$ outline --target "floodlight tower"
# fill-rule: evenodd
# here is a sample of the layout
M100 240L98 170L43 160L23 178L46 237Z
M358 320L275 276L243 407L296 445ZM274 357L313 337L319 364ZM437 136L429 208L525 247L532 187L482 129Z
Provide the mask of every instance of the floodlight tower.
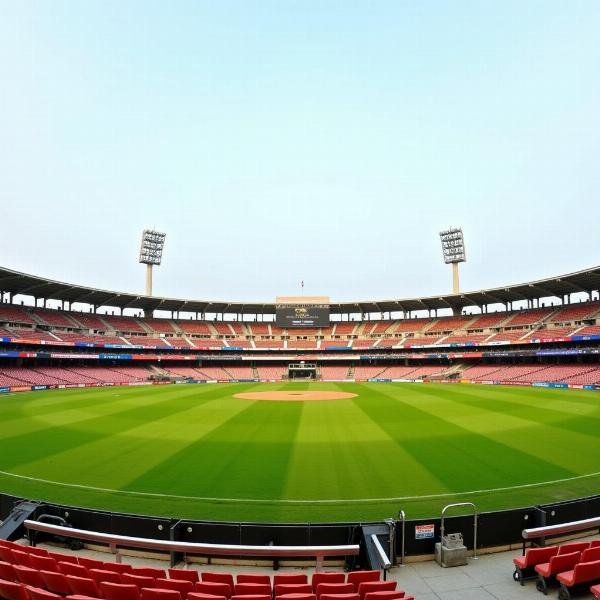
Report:
M444 261L447 264L452 264L453 276L453 293L458 294L460 289L459 284L459 263L466 262L466 256L463 232L461 228L450 228L439 233L440 236Z
M146 276L145 295L152 296L152 270L154 265L160 265L162 260L162 256L166 235L167 234L152 230L145 229L143 232L140 246L139 261L141 263L146 264Z

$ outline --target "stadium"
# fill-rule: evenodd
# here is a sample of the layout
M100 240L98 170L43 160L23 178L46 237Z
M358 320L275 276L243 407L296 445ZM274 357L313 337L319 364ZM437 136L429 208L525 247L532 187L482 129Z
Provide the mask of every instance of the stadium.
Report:
M600 598L600 269L598 258L598 37L600 8L594 0L486 3L320 2L69 2L3 2L0 21L0 218L0 600L484 600Z

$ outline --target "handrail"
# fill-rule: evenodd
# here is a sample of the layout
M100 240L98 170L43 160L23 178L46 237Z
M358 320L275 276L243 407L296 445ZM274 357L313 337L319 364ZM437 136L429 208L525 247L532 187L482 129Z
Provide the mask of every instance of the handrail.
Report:
M371 534L371 540L375 547L377 551L380 564L384 572L391 568L392 564L390 560L382 546L376 534Z
M25 519L24 526L29 530L43 532L83 540L108 544L119 561L118 547L132 547L188 554L252 556L281 557L317 557L317 565L322 564L323 558L327 556L336 556L359 555L360 545L300 546L272 546L238 545L183 542L164 540L159 540L110 534L54 525Z
M559 524L526 529L522 530L522 536L524 540L535 539L548 536L565 534L600 527L600 517L596 517L587 519Z
M405 555L405 536L406 516L405 511L401 509L398 513L398 518L401 522L401 533L402 537L401 542L401 548L400 565L404 565Z
M471 506L474 511L473 548L473 560L477 560L477 535L478 523L477 525L478 513L477 508L475 504L471 502L462 502L460 503L454 503L446 505L443 509L441 514L440 535L440 563L443 564L443 558L444 546L443 541L445 530L445 514L448 509L458 507Z

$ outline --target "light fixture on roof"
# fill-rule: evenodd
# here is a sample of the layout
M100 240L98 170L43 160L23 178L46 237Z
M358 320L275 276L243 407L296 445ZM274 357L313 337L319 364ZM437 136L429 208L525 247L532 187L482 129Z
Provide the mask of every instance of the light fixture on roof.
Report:
M145 229L142 234L139 256L139 262L146 265L146 277L145 296L152 296L152 270L154 265L160 265L162 261L162 256L166 234L153 230Z
M439 233L442 246L443 257L446 264L452 264L453 276L453 293L458 294L460 289L459 282L459 263L466 262L466 256L463 232L461 228L450 228Z

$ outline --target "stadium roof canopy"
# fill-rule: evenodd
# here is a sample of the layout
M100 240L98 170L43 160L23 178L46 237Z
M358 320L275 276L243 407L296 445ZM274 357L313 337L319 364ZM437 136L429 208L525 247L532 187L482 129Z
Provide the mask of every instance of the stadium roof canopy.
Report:
M148 314L154 310L202 313L275 314L275 303L255 302L239 302L175 299L116 292L60 282L0 267L0 291L29 296L39 299L49 299L72 303L85 303L96 307L103 306L144 310ZM456 294L405 299L377 300L337 303L331 303L330 308L332 314L399 312L446 309L450 308L457 314L467 307L484 306L500 303L504 304L550 297L564 298L570 294L600 290L600 266L573 273L525 283Z

